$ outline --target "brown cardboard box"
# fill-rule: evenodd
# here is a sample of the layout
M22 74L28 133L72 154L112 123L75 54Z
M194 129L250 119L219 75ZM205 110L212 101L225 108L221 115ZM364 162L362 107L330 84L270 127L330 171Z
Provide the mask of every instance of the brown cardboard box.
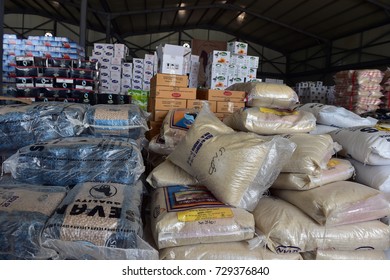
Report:
M175 99L157 98L149 98L148 107L148 111L151 112L161 110L169 110L177 108L186 108L187 104L187 100L185 99Z
M160 133L161 125L162 127L162 122L150 121L149 120L148 125L150 129L150 130L146 132L146 138L150 141L152 138Z
M210 109L212 112L216 112L217 108L216 103L216 101L212 101L196 99L194 100L187 100L187 108L202 108L204 103L202 102L207 102L209 105Z
M245 106L245 102L229 102L217 101L217 111L215 112L222 113L232 113L240 108L246 107Z
M232 114L233 113L215 113L216 117L217 116L222 122L224 118Z
M151 87L152 88L157 86L164 86L183 87L188 87L188 77L187 75L183 75L167 74L158 73L152 77L150 81Z
M196 99L196 88L177 87L165 86L156 85L156 86L151 88L150 91L150 97L155 98L169 98L188 99Z
M169 111L170 110L158 110L156 111L151 111L152 115L151 117L152 121L161 122L164 120Z
M220 101L242 102L243 102L246 96L246 95L245 91L236 91L222 90L202 89L198 89L197 92L197 99L211 100Z

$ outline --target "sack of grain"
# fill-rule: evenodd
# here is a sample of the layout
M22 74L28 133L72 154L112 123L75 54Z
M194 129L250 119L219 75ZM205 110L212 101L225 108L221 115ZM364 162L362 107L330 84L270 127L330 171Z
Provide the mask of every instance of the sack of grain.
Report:
M381 250L368 250L362 249L360 250L347 251L333 250L319 250L301 253L304 260L387 260L386 256L385 251Z
M146 180L151 186L155 188L162 187L177 185L199 185L199 183L196 179L181 168L173 163L169 160L166 160L160 164L151 171L148 176Z
M154 153L161 155L168 155L173 151L175 147L173 146L168 146L160 133L151 139L148 144L148 150Z
M213 193L216 198L224 203L249 210L253 210L261 196L271 185L278 175L283 165L291 156L295 148L295 144L288 140L281 137L270 137L267 141L254 133L236 132L221 122L207 106L202 108L195 121L187 133L186 137L178 144L176 148L168 157L171 162L180 167L198 180L200 184L204 185Z
M87 111L85 117L85 124L90 134L97 136L117 136L136 139L144 137L145 132L149 130L147 122L149 114L141 109L138 105L132 104L111 105L105 104L98 104L90 107Z
M315 129L316 125L316 120L312 113L303 111L274 109L259 107L254 107L250 108L241 108L222 120L226 125L238 131L253 132L259 134L267 135L296 133L301 132L309 132Z
M309 216L322 225L332 226L374 220L390 215L390 196L372 188L355 182L347 181L338 181L305 191L273 189L272 194L296 206Z
M229 206L219 201L204 187L170 186L171 187L158 188L154 190L151 196L151 229L156 244L159 249L170 247L203 243L208 243L238 241L254 238L254 224L253 215L244 209Z
M273 197L262 197L253 213L256 227L268 237L267 241L267 245L273 252L280 253L291 253L311 251L318 249L329 250L354 250L360 248L369 248L377 250L387 250L390 246L390 227L382 222L376 220L345 225L330 227L320 225L294 205L279 198Z
M326 125L322 125L317 123L315 129L309 132L311 134L317 135L320 134L327 134L331 131L339 129L337 128L339 127L335 127Z
M376 124L378 120L370 117L364 118L353 112L342 107L332 105L328 105L317 103L308 103L300 106L296 108L297 110L309 112L315 116L317 123L330 126L344 128L344 127L365 126L372 126Z
M12 260L19 259L44 259L57 258L57 254L55 250L42 247L41 235L45 224L58 206L65 197L67 189L59 186L47 186L20 184L1 182L0 189L0 259L8 259Z
M307 190L321 186L327 184L338 181L342 181L350 179L355 173L355 169L349 160L333 158L328 162L327 168L323 170L322 169L318 175L313 175L301 173L287 173L281 172L271 187L271 189L279 189L302 190Z
M376 126L368 126L364 127L360 127L342 128L329 133L334 141L338 142L342 147L340 154L357 160L365 164L374 165L390 165L390 131Z
M247 82L243 83L236 83L226 88L226 90L239 91L245 91L247 94L247 106L252 107L261 107L272 108L287 109L291 109L296 106L299 102L299 98L296 92L290 87L286 85L260 82Z
M39 143L24 147L20 149L3 163L3 168L5 173L11 173L15 179L23 182L35 184L60 185L73 185L82 182L90 181L132 184L137 180L144 171L143 160L139 145L133 142L124 142L101 138L79 137L73 137L49 141L44 143Z

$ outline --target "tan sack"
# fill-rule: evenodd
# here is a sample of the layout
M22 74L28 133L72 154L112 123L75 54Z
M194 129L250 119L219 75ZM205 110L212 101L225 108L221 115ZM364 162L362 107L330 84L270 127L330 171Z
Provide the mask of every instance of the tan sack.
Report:
M381 250L368 250L362 249L360 250L343 251L337 250L319 250L301 253L304 260L387 260L386 256L385 251Z

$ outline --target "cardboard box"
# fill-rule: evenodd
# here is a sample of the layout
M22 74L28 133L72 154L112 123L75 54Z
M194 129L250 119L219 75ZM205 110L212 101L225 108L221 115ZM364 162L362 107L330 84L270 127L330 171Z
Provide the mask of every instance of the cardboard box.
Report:
M164 46L160 45L157 49L158 63L158 73L175 74L181 75L185 74L184 64L185 62L185 56L189 56L192 50L181 46L166 44Z
M198 89L197 92L197 99L209 100L222 101L230 101L237 102L244 101L246 94L244 91L238 91L222 90L202 89Z
M151 83L151 88L158 86L164 86L183 87L188 87L188 76L186 75L182 75L168 74L156 73L158 74L154 75L150 81Z
M223 119L231 115L233 113L215 113L215 114L217 117L218 118L222 121L223 121Z
M196 108L201 109L204 105L204 103L208 103L210 110L215 113L217 109L216 101L212 101L196 99L194 100L187 100L187 108Z
M245 102L231 102L217 101L217 113L232 113L237 110L241 108L245 107Z
M232 54L247 55L248 48L248 44L243 42L234 41L232 42L228 42L227 45L227 51L230 51L231 53Z
M150 96L154 98L169 98L188 99L196 99L196 88L178 87L160 86L156 86L151 88L150 92Z
M157 110L152 112L152 120L157 122L161 122L164 121L165 118L169 111L170 110Z
M186 108L187 106L187 100L185 99L175 99L155 98L149 98L148 107L149 107L148 111L151 112L157 110L169 110L179 108Z
M150 129L145 134L146 137L149 141L154 137L159 134L160 134L161 126L162 126L162 122L150 121L149 120L148 125Z

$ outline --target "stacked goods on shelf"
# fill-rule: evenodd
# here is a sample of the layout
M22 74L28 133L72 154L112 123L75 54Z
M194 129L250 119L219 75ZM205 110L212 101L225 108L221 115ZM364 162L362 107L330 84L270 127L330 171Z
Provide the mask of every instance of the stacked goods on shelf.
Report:
M390 70L389 68L385 70L383 74L383 78L381 83L383 96L382 99L382 104L380 105L381 109L390 109Z
M324 86L322 82L318 81L314 82L309 81L307 82L301 82L296 84L295 89L299 97L300 102L304 104L307 103L311 103L334 104L334 86Z
M363 70L349 70L337 72L334 77L335 83L335 105L341 106L358 114L361 114L374 111L378 109L381 102L382 93L380 84L384 75L380 70L374 69L365 69Z

